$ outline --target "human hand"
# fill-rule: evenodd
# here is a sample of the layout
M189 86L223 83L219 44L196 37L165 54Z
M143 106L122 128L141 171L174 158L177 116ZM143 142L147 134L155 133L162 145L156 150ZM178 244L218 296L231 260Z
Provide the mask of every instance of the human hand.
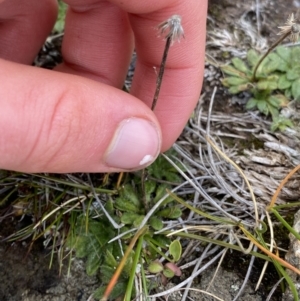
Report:
M198 100L202 83L205 39L206 8L207 0L188 0L184 1L170 0L153 0L149 1L131 0L65 0L70 7L66 17L65 32L62 48L64 63L57 67L56 72L29 66L52 28L57 14L56 0L5 0L0 0L0 107L0 168L28 172L108 172L139 169L151 163L159 153L170 148L181 132ZM154 113L150 108L155 89L156 74L152 67L159 67L165 43L162 37L158 37L157 25L175 14L181 15L185 38L171 47L167 61L159 99ZM130 95L121 90L134 46L137 52L138 59Z

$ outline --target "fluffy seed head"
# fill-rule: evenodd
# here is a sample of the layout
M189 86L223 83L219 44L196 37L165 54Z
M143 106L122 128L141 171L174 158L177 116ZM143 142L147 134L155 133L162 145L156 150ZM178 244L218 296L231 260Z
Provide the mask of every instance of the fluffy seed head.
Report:
M174 15L170 17L170 18L163 22L159 24L158 28L160 32L160 36L161 35L165 37L165 39L171 38L172 43L176 41L180 42L181 37L184 37L184 32L183 28L181 24L181 16L177 15Z
M295 18L293 12L288 18L284 26L279 26L278 28L282 30L277 34L279 35L283 35L289 33L290 33L290 39L293 43L297 42L300 34L300 24L298 24L296 19Z

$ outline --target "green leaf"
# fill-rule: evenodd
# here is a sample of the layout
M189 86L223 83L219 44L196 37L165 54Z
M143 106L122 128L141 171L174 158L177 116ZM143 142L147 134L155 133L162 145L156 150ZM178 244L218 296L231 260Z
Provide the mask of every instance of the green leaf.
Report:
M113 268L109 266L105 265L101 265L100 270L101 281L104 283L109 283L109 282L111 279L115 271L115 268Z
M122 240L127 240L133 236L133 234L131 233L126 233L128 234L123 235L125 234L122 235ZM130 227L125 226L121 228L120 231L121 234L126 232L130 230L132 228Z
M273 122L271 126L271 130L274 131L278 129L281 131L283 131L288 127L292 128L293 126L293 122L291 120L284 117L279 117L274 119L273 118Z
M284 131L287 127L292 128L294 127L294 125L292 121L291 120L287 120L289 121L283 124L280 124L279 127L280 131Z
M257 103L257 107L259 111L266 115L268 115L269 111L268 113L267 102L264 100L259 100Z
M156 189L157 184L153 181L146 181L145 184L145 193L146 201L149 203L152 199L152 197Z
M272 119L273 120L275 119L278 118L279 114L279 112L278 108L275 107L269 104L268 103L268 108L270 115L271 113Z
M126 292L127 282L123 281L118 281L120 282L117 282L112 291L110 295L109 301L110 300L115 300ZM106 286L102 286L95 291L93 295L94 299L100 300L102 298L106 288Z
M260 80L257 84L257 89L262 90L267 90L268 88L269 82L267 80L263 79L264 80Z
M233 86L228 89L228 90L231 94L235 94L239 93L243 91L249 90L249 85L247 84L243 84L238 86Z
M152 239L153 243L157 246L163 249L167 249L169 246L171 242L171 239L168 237L164 235L155 235ZM148 236L145 236L145 240L147 237ZM149 236L148 239L150 239Z
M121 217L121 222L125 224L132 224L142 215L136 214L138 213L129 212L125 212Z
M109 198L106 202L104 207L109 214L112 215L114 214L114 208L112 198Z
M282 74L279 78L278 83L278 89L283 90L284 90L291 87L292 82L291 81L287 79L287 75L286 74Z
M278 67L280 63L279 57L274 53L271 53L268 57L268 59L264 65L264 70L263 70L265 74L269 74L273 72L278 69Z
M160 199L166 195L168 195L166 191L166 190L168 187L169 186L165 184L161 184L157 187L156 192L156 194L154 199L153 200L154 203L157 203ZM170 196L169 196L163 201L162 206L167 204L171 202L174 202L173 198Z
M290 57L289 51L286 51L287 48L283 47L283 49L282 53L280 53L281 51L280 49L275 52L272 53L272 55L278 62L277 70L283 72L285 72L290 69L290 63L289 65ZM288 56L285 55L288 54Z
M76 241L74 247L76 251L76 255L78 258L82 258L87 256L88 254L88 250L87 245L88 247L88 241L87 237L81 236L77 236Z
M133 224L135 227L139 227L143 220L145 216L143 215L141 215L137 217L133 223Z
M106 286L102 286L97 289L96 290L93 294L93 297L96 299L101 299L103 296L106 289Z
M221 69L225 74L234 76L239 77L244 77L245 79L246 75L230 65L224 65L220 67L222 68Z
M275 94L277 95L272 95L268 98L268 102L273 105L273 106L277 108L281 108L287 106L287 105L289 102L289 101L284 95L280 94Z
M124 266L122 274L123 274L123 277L128 278L132 271L133 259L134 253L135 252L131 251L129 257L128 257Z
M179 240L175 240L170 244L169 249L169 251L173 258L174 262L176 262L181 258L182 252L182 248L181 244Z
M247 83L248 82L250 81L246 78L239 77L235 77L231 76L232 77L227 77L225 78L221 81L224 86L226 87L235 86Z
M106 250L105 262L106 264L114 269L118 266L118 263L112 253L108 250Z
M88 231L89 235L91 240L96 242L96 240L100 247L104 246L109 240L115 236L115 232L110 225L111 224L108 224L92 220L89 220Z
M292 47L291 51L290 60L289 59L290 65L291 67L295 66L299 66L300 62L300 47Z
M182 212L180 208L175 206L171 207L169 207L165 208L158 212L157 213L158 216L161 216L166 218L173 219L179 218L182 214Z
M256 78L263 78L267 77L268 74L265 71L265 67L267 63L268 65L269 60L267 56L260 64L257 70L256 74Z
M280 103L280 107L286 107L290 101L287 97L286 99L286 96L282 94L277 94L272 97L277 97L275 98L279 99Z
M110 295L110 300L115 300L119 297L125 294L127 286L127 281L122 281L117 282L112 291Z
M291 89L286 89L284 93L284 94L287 99L291 99L292 98L292 94Z
M175 273L174 271L168 268L166 268L163 270L163 274L166 278L170 278L174 277Z
M279 108L280 106L280 100L275 96L271 95L268 99L268 103L272 106L276 108Z
M86 271L88 275L92 275L96 273L100 266L103 260L103 255L105 252L104 248L106 244L114 235L115 231L113 230L104 223L92 220L88 220L87 229L86 231L84 226L82 228L82 222L84 221L84 217L78 219L78 223L79 227L75 229L77 237L76 238L74 247L76 251L76 256L80 258L87 257L86 264Z
M300 66L295 66L295 67L288 70L286 74L288 80L292 81L297 79L300 78Z
M291 89L292 95L294 99L298 101L299 99L300 101L300 78L299 78L293 82Z
M157 231L162 229L163 228L163 224L162 220L156 217L157 216L153 216L149 219L149 223L152 228Z
M268 90L264 90L252 89L252 94L253 94L255 99L260 100L264 100L268 98L270 95L271 93L272 92Z
M64 30L65 22L65 17L68 6L67 4L66 4L62 1L58 1L59 6L58 15L56 22L54 26L54 32L56 32L60 33Z
M232 59L232 63L236 69L244 73L245 73L249 72L249 68L247 66L244 61L239 58L236 57Z
M86 263L86 271L89 276L91 276L95 274L100 266L100 265L102 262L103 257L101 254L100 249L99 252L93 252L88 255Z
M259 82L257 84L257 89L262 90L276 90L278 87L278 76L269 76L268 78L259 80Z
M164 180L171 182L179 182L181 179L181 177L177 171L164 157L160 156L159 156L152 165L149 166L147 170L149 175L157 179ZM174 151L170 150L165 154L175 155ZM179 165L180 166L178 167L183 169L183 167Z
M115 208L119 209L120 211L127 212L139 213L140 211L140 207L135 205L135 204L130 201L120 197L115 199Z
M276 48L276 52L280 58L286 62L287 62L291 59L290 58L291 53L290 48L283 46L279 46Z
M251 49L247 52L247 59L248 63L251 67L255 67L258 62L260 58L260 56L255 50Z
M154 261L150 263L148 267L148 271L153 274L155 274L159 273L163 270L163 266L161 262L158 261Z
M137 207L139 207L141 206L141 202L138 196L136 191L135 190L132 185L128 184L126 184L121 191L120 194L123 199L130 201L130 203L131 203Z
M250 98L247 103L246 105L246 109L251 110L249 109L253 109L257 107L257 104L258 100L254 98Z

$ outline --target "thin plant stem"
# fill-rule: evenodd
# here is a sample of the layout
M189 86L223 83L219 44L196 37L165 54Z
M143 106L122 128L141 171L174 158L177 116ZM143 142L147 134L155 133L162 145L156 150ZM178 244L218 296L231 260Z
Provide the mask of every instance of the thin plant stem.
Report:
M147 171L144 167L144 169L142 169L141 180L142 199L142 201L144 205L145 211L148 212L149 208L147 200L146 193L145 183L147 176Z
M163 77L165 68L166 61L170 46L171 46L172 37L170 34L170 36L166 38L166 42L162 59L160 66L160 67L156 82L156 88L152 104L151 109L153 112L155 108L157 103L161 87Z
M270 211L274 205L279 194L282 189L287 182L300 168L300 164L299 164L291 171L289 173L282 181L276 190L275 194L274 194L270 203L267 207L267 210Z
M167 35L165 36L166 42L160 67L156 82L156 87L152 104L151 109L153 112L156 107L160 91L165 68L168 53L171 45L175 40L179 40L181 36L185 36L181 24L181 16L175 15L167 20L161 23L158 27L161 33L162 34L168 31ZM147 227L141 224L140 227L130 244L108 286L101 301L106 300L107 299L116 283L119 276L122 270L126 260L137 239L140 237L139 243L142 244L143 238L143 234L147 231ZM149 208L147 203L145 187L145 183L147 175L146 169L142 170L141 180L142 196L144 205L147 213ZM125 297L125 300L130 300L134 277L134 273L130 280L131 282L127 285L127 289ZM135 256L136 260L137 260L138 256Z
M294 228L290 226L288 222L280 215L278 211L273 208L269 211L272 213L273 213L283 226L287 228L289 232L293 235L299 240L300 240L300 234L298 233L297 232Z
M135 253L132 265L132 269L129 280L128 281L127 287L124 299L124 301L131 301L131 297L136 270L139 260L142 249L144 238L143 240L143 235L139 237L136 249L135 248Z
M156 107L161 87L167 57L171 45L172 39L172 35L170 35L170 36L166 38L166 42L162 59L160 66L160 67L156 82L156 88L152 103L151 110L154 111L155 107ZM141 177L142 195L143 201L146 211L148 211L148 207L146 199L145 188L146 173L146 169L144 169L143 168Z
M254 82L256 81L256 74L258 69L262 62L270 53L271 52L286 38L292 33L289 31L288 31L277 40L268 50L260 59L256 65L254 71L253 70L253 75L251 81Z
M278 286L285 278L283 277L279 279L273 287L269 293L267 297L266 301L270 301L270 299L273 295Z
M273 225L269 214L266 210L266 215L269 226L270 234L270 252L273 252L274 244L274 236ZM266 260L261 271L260 276L257 282L255 289L255 291L257 291L260 285L265 274L265 272L267 268L269 262L267 261Z
M279 263L281 265L300 275L300 270L290 264L286 261L274 254L267 249L258 242L253 235L249 232L241 225L240 224L240 228L244 233L258 248L272 259Z

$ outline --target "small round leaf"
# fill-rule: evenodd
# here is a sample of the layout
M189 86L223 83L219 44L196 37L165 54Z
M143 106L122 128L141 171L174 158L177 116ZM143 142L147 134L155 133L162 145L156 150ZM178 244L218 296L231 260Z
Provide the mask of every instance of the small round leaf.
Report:
M176 240L172 241L172 242L169 247L169 251L172 256L174 261L177 262L181 257L182 252L182 248L181 244L179 240Z
M149 221L150 226L155 230L157 231L162 229L163 228L163 224L162 220L156 217L157 216L152 216Z
M168 268L164 268L166 269L163 269L163 275L167 278L171 278L175 276L175 272L172 270Z
M148 267L148 271L153 274L155 274L159 273L163 270L163 266L162 263L161 263L158 261L154 261L150 263Z

